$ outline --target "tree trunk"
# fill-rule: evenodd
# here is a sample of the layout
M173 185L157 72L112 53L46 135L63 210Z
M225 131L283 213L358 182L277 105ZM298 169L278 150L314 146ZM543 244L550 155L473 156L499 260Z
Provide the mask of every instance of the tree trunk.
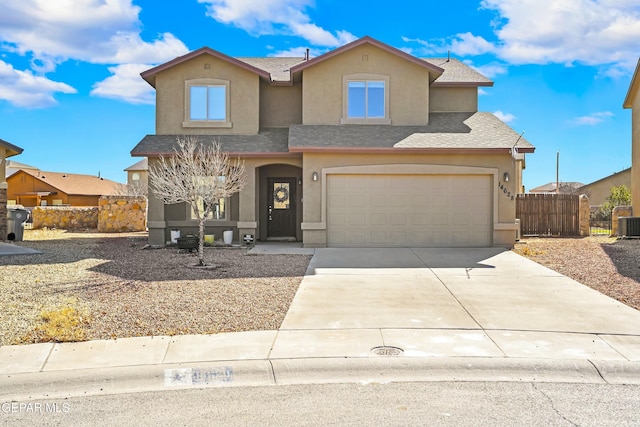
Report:
M204 241L205 225L205 221L206 217L202 216L204 217L199 220L199 234L198 257L198 266L205 266L204 255Z

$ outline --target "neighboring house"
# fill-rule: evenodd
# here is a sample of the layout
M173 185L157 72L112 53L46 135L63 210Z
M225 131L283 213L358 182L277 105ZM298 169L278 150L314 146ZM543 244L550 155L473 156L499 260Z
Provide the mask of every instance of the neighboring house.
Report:
M144 157L144 159L124 169L127 173L127 184L134 184L140 182L144 182L148 181L148 159Z
M0 139L0 241L4 240L7 235L7 193L8 185L5 179L6 175L6 166L8 157L14 156L22 153L23 149L4 140Z
M6 163L5 174L5 178L13 174L19 170L24 169L37 170L38 168L36 167L21 163L12 160L8 160Z
M116 194L120 184L97 176L44 171L23 169L7 178L8 188L8 199L26 207L66 205L75 206L98 206L98 199L103 195Z
M640 59L639 59L626 96L623 104L623 108L628 109L632 109L632 157L631 180L631 194L633 215L640 216Z
M535 147L491 113L478 112L478 88L494 83L457 59L421 59L366 36L316 58L235 58L205 47L144 72L140 75L156 90L156 134L144 137L131 152L133 156L147 157L151 166L159 156L172 154L178 135L199 135L202 144L217 141L230 156L244 159L248 182L242 191L220 204L216 217L207 223L208 231L220 235L221 230L234 229L236 240L250 234L259 240L301 240L305 247L346 247L395 246L413 247L512 246L516 240L515 195L521 188L525 153L532 153ZM170 240L171 230L196 231L196 222L186 204L164 206L150 191L148 214L149 244L161 245Z
M580 182L552 182L541 186L533 188L528 192L533 193L548 193L571 194L577 194L580 188L584 187L584 184ZM559 191L555 190L559 187Z
M138 193L146 195L148 192L148 160L149 159L145 158L123 170L127 171L127 183L132 193Z
M609 197L611 188L623 185L631 189L631 168L628 168L581 187L577 190L577 194L586 194L589 198L589 204L592 206L601 206L607 199Z

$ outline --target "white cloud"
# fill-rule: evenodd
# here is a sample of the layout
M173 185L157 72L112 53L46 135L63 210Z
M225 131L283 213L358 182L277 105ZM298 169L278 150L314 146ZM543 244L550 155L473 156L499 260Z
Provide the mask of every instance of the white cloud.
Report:
M629 57L637 58L640 33L640 8L637 1L625 0L562 0L550 1L528 0L483 0L481 4L484 8L496 11L498 16L495 32L500 41L496 54L503 59L515 64L578 63L589 65L616 64L612 68L622 66L629 70Z
M495 46L482 37L471 34L468 32L459 34L443 39L433 39L428 41L417 38L402 37L403 41L409 43L416 43L420 45L419 54L426 55L442 54L448 52L456 56L473 56L495 52Z
M150 68L148 64L125 64L108 68L113 75L102 81L95 84L90 95L116 99L120 99L135 104L153 104L155 101L154 90L140 77L140 73Z
M10 2L0 2L0 47L4 50L30 57L32 70L42 74L55 70L57 65L69 59L96 64L120 65L129 64L156 64L169 60L186 53L188 49L183 43L170 33L160 34L156 40L148 42L141 39L140 32L140 23L138 17L141 8L133 5L131 0L22 0ZM124 82L120 75L114 75L110 85L116 82ZM121 71L120 67L113 67L109 70ZM97 95L103 92L94 90Z
M356 39L354 35L346 31L338 31L334 34L314 24L304 10L313 4L313 0L263 0L259 1L249 0L198 0L198 2L207 4L208 15L217 21L227 24L231 24L250 33L259 35L268 34L281 34L297 36L302 38L314 45L332 47L343 45Z
M494 115L504 122L507 123L513 122L516 118L517 117L509 113L505 113L499 110L493 113Z
M574 118L571 122L576 125L586 125L593 126L602 122L607 118L614 116L613 112L606 111L600 112L593 113L587 116L582 116Z
M503 74L505 74L509 71L505 65L497 63L493 63L485 65L480 66L474 65L472 61L468 60L465 60L464 63L488 78L495 78L493 77Z
M13 66L0 60L0 99L7 101L16 106L30 108L42 108L52 106L58 104L53 95L56 93L61 93L72 94L77 92L74 88L64 83L54 81L41 76L36 76L30 71L26 71L16 70Z

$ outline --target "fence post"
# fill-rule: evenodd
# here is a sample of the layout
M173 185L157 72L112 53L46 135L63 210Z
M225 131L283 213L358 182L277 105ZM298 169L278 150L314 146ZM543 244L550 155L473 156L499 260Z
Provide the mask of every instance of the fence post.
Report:
M587 195L583 194L579 196L579 235L583 237L590 235L590 210L589 199Z

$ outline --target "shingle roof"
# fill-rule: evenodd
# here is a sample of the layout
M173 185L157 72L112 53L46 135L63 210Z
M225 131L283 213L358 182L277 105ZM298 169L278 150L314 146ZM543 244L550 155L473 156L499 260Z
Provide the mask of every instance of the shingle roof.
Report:
M198 136L200 142L204 144L216 141L220 143L222 150L230 153L265 154L277 153L284 154L289 152L288 147L288 128L266 128L261 130L257 135L202 135ZM178 135L146 135L134 148L131 152L131 156L155 156L172 154L177 146L177 141Z
M534 152L534 147L511 128L491 113L431 113L429 126L352 125L331 126L327 125L294 125L290 127L289 144L291 151L299 151L325 149L424 149L498 149L509 150L516 144L520 152Z
M215 140L220 141L223 151L240 155L283 154L294 152L325 150L409 149L420 150L449 150L453 149L472 150L509 150L516 144L521 153L534 152L534 147L517 133L494 115L489 113L431 113L429 126L350 125L292 125L289 129L283 128L262 129L258 135L246 135L198 136L201 143L209 143ZM131 152L132 156L155 156L173 154L178 135L146 135Z
M32 176L39 180L48 184L69 195L87 195L96 196L116 194L120 184L110 180L91 175L75 174L43 171L37 170L23 169L12 176L21 172Z
M148 160L149 159L145 158L136 163L123 170L125 171L147 171L148 169Z
M353 42L330 51L324 54L309 60L299 57L232 57L210 48L206 47L201 48L145 71L141 75L148 83L155 87L155 76L160 72L204 54L211 55L254 72L264 78L268 78L274 83L292 83L291 68L295 72L360 45L368 43L379 47L431 70L432 77L436 86L468 85L481 86L490 86L494 83L459 60L442 58L418 58L369 37L364 37Z
M238 57L237 59L258 68L268 72L271 76L271 80L275 82L291 82L290 68L305 61L305 58L295 57Z
M423 60L444 69L444 73L435 80L433 86L449 86L463 84L478 86L493 86L493 82L480 73L457 59L437 58L423 58Z

